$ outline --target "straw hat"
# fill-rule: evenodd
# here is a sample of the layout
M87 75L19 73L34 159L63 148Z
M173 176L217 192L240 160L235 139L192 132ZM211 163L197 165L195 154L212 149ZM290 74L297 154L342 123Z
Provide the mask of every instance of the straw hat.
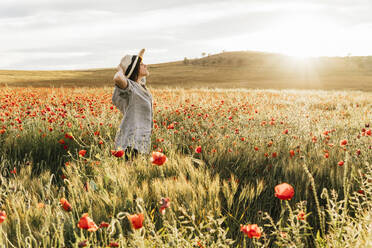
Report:
M124 73L124 75L128 78L131 76L137 63L139 57L143 58L143 55L145 51L145 49L141 49L141 50L138 55L126 55L122 58L120 63L119 65L122 69ZM133 58L133 57L135 57L134 61ZM127 71L129 72L128 73L126 73ZM129 71L128 71L128 67L129 69ZM133 60L133 64L132 62Z

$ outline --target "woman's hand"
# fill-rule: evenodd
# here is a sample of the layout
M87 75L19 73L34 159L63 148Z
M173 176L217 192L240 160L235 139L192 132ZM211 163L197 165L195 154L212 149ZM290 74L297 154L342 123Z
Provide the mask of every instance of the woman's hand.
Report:
M117 74L115 74L113 79L116 85L121 88L123 89L127 88L128 84L127 79L124 74L122 69L119 64L118 68L118 72L115 73Z

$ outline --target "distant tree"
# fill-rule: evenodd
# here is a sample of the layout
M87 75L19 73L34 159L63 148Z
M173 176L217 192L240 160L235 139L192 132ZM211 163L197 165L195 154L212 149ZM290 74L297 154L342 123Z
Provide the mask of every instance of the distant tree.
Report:
M189 58L188 60L186 56L183 61L184 64L187 65L190 63Z
M206 53L204 52L202 52L201 56L202 54L202 57L206 56Z

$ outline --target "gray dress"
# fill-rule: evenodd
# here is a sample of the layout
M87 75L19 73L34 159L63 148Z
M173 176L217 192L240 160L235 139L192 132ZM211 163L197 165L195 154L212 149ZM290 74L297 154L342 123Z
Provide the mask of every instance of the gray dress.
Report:
M152 96L150 92L138 83L127 78L128 86L125 90L116 85L112 97L112 103L120 110L124 117L123 118L115 138L115 149L121 149L125 150L126 147L131 147L136 149L141 153L146 154L150 153L151 147L151 134L153 126Z

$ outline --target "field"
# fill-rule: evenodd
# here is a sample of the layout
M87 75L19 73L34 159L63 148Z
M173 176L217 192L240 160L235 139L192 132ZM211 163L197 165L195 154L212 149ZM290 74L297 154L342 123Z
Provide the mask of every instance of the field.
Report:
M372 56L358 57L354 56L346 57L325 57L305 59L294 58L282 55L258 52L242 52L226 52L193 59L187 57L182 61L149 65L150 75L147 80L153 88L171 87L176 88L215 88L280 89L290 88L294 89L351 90L372 91ZM112 83L112 78L115 72L114 68L103 68L101 69L54 71L32 71L0 70L0 86L37 87L110 87ZM117 55L119 63L121 55ZM112 67L116 67L115 63ZM144 63L147 63L145 58Z
M113 87L91 88L34 88L2 87L0 95L1 188L0 241L4 247L257 247L368 247L372 241L371 221L372 195L371 143L372 97L371 92L351 91L213 89L162 89L150 88L154 99L154 127L152 135L152 150L161 152L168 159L162 166L150 162L151 155L141 155L132 161L125 161L118 151L113 151L113 140L123 115L111 103ZM289 183L294 189L294 196L284 201L275 196L274 188L281 183ZM259 229L246 235L248 224L257 224Z

